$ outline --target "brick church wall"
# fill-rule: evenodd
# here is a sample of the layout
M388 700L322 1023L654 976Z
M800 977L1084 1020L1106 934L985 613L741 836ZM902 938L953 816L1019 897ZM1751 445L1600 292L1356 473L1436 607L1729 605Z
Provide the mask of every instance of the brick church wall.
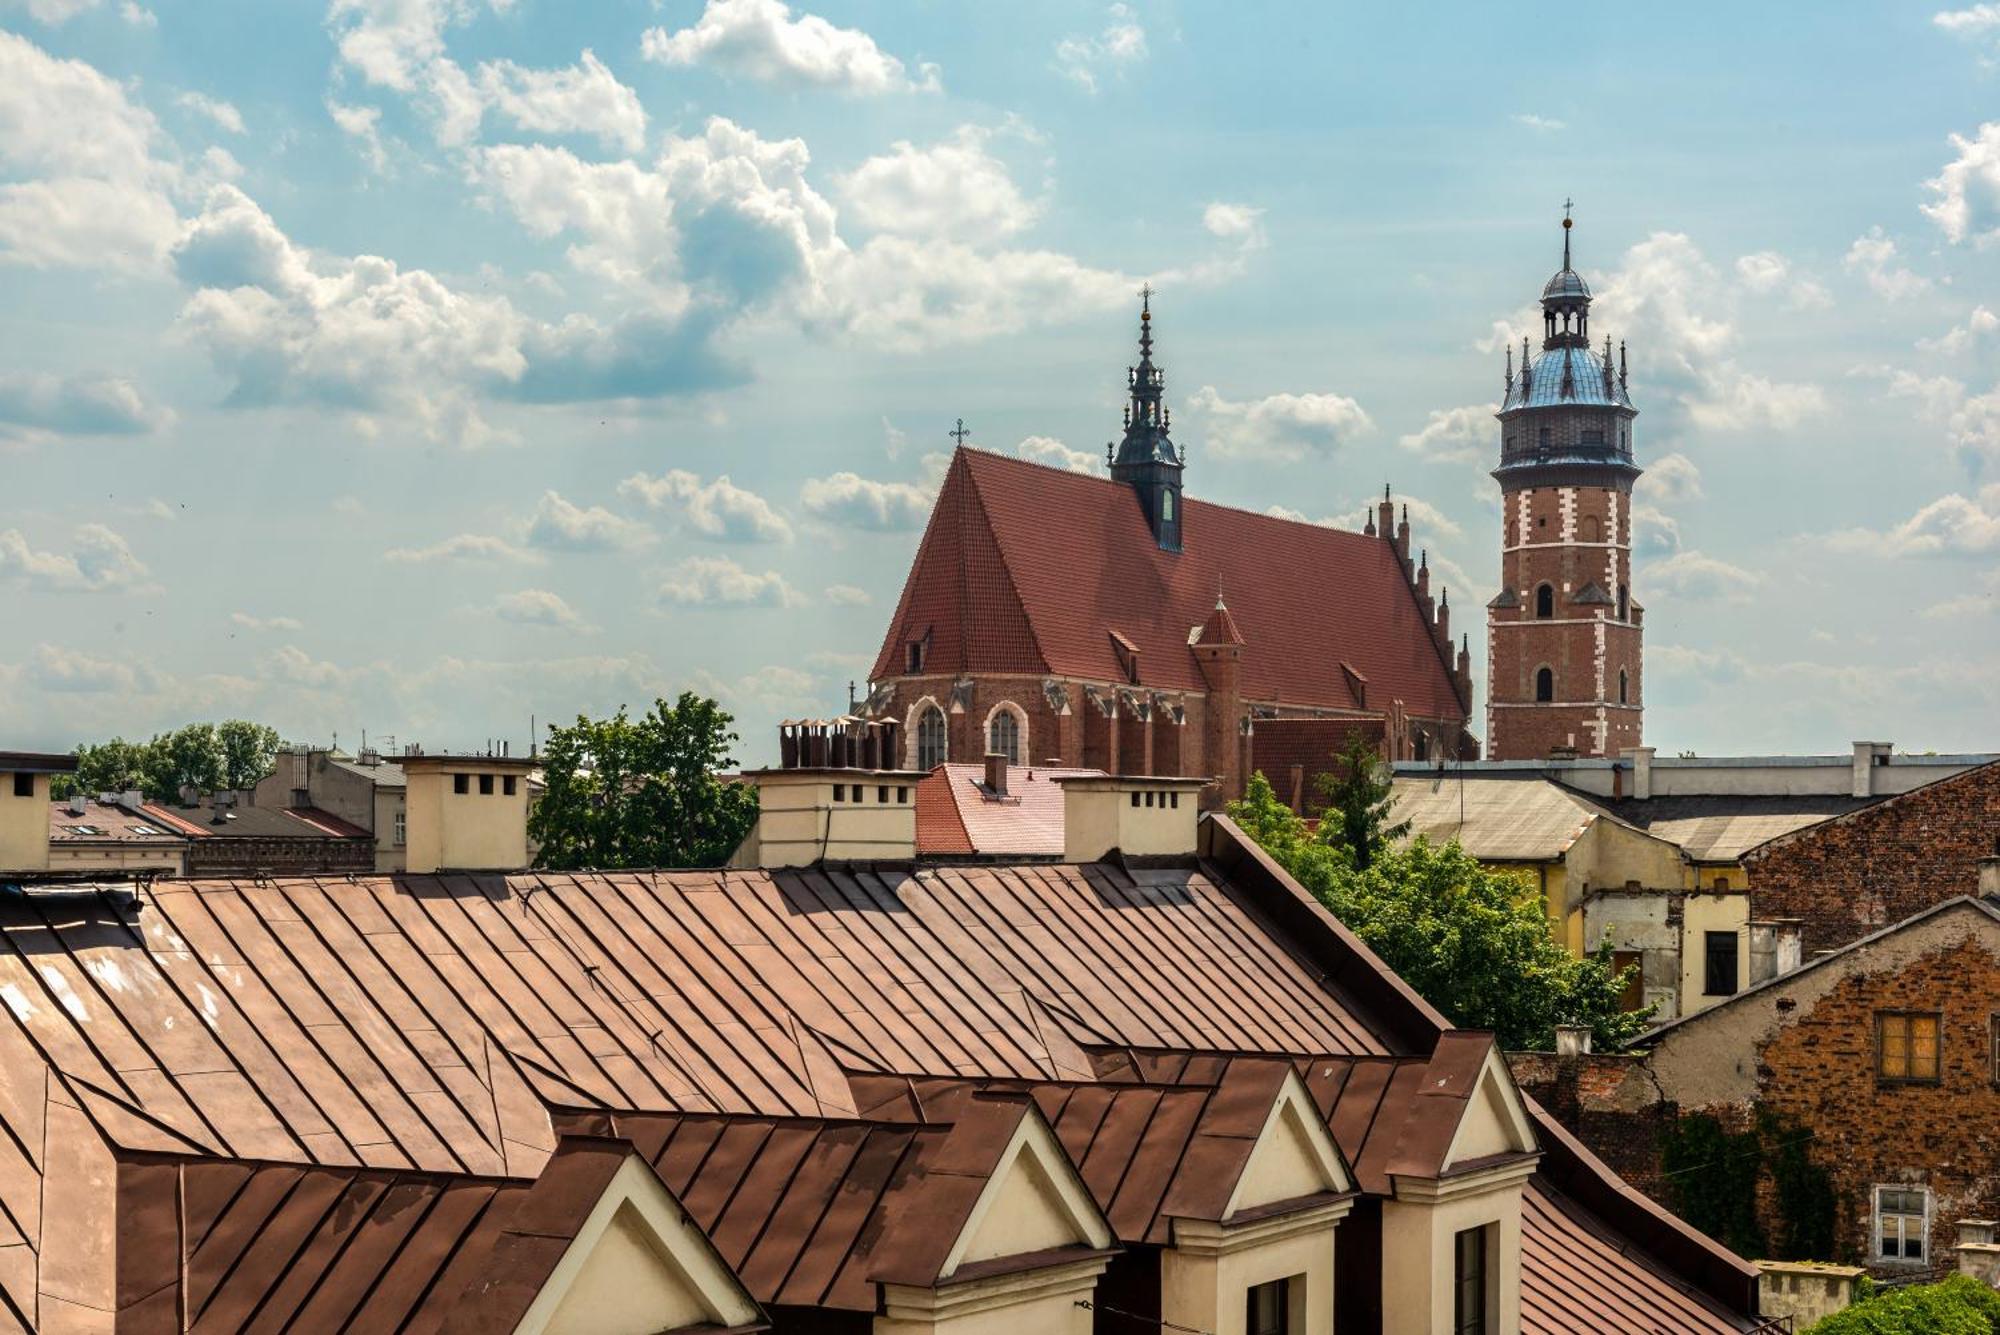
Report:
M1801 919L1806 953L1836 948L1948 899L1979 893L1979 860L2000 852L2000 762L1974 769L1790 836L1746 855L1753 919L1794 918Z
M1258 719L1251 740L1251 771L1264 773L1281 801L1291 801L1293 767L1300 767L1303 815L1317 816L1326 806L1314 783L1316 776L1333 770L1334 757L1345 749L1349 735L1359 731L1380 752L1387 727L1382 719L1282 719Z

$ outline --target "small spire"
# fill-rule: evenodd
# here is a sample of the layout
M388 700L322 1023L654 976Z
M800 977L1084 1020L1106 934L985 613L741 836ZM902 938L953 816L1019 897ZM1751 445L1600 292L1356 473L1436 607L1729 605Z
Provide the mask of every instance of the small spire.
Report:
M1513 353L1511 343L1506 350L1506 365L1504 382L1507 389L1511 390L1514 382Z
M1427 570L1427 549L1420 549L1420 555L1419 568L1422 570Z
M1565 213L1562 223L1564 242L1563 265L1563 271L1568 272L1572 271L1570 236L1573 225L1573 221L1571 217L1572 201L1566 198L1565 203Z
M1444 586L1441 590L1439 602L1440 610L1448 606L1448 586Z
M1384 501L1391 501L1391 484L1385 481L1384 490Z
M1621 339L1619 346L1619 379L1621 387L1627 383L1626 343Z

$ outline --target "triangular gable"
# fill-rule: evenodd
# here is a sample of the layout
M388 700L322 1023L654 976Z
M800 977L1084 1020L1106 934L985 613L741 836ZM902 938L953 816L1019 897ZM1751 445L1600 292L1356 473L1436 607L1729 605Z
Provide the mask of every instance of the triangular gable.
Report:
M1011 1138L985 1183L939 1271L939 1282L947 1281L964 1265L1072 1247L1105 1249L1116 1245L1111 1228L1041 1113L1031 1103L1023 1112Z
M646 1162L634 1154L626 1156L515 1328L516 1335L654 1335L690 1327L761 1328L765 1322L761 1310L716 1253L711 1244Z
M1272 1102L1262 1128L1222 1212L1225 1220L1243 1211L1323 1193L1343 1194L1353 1190L1353 1177L1297 1071L1290 1069Z
M1497 1155L1536 1151L1539 1145L1524 1101L1496 1049L1489 1051L1471 1095L1467 1100L1443 1162L1446 1172L1459 1165Z

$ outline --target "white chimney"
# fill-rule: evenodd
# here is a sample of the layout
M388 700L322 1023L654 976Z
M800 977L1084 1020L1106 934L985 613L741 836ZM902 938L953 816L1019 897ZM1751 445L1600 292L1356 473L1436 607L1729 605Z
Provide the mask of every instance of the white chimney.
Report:
M1064 802L1065 862L1078 863L1100 861L1115 850L1127 856L1191 856L1195 853L1200 791L1212 781L1200 778L1144 776L1070 775L1053 779L1061 788Z
M85 815L88 809L88 799L83 793L71 794L66 808L71 816L78 817Z
M1893 752L1893 743L1881 742L1855 741L1853 745L1853 770L1851 795L1858 798L1878 795L1874 772L1875 768L1887 765Z
M1581 1025L1556 1025L1555 1030L1555 1040L1556 1056L1574 1058L1590 1054L1592 1050L1592 1027Z
M1630 760L1632 768L1631 797L1638 800L1649 800L1652 795L1652 767L1657 748L1647 747L1625 748L1622 754Z

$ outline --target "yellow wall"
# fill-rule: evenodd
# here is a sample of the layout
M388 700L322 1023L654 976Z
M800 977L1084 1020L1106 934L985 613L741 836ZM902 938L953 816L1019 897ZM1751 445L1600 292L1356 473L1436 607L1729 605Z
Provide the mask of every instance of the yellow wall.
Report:
M168 875L179 875L185 870L184 846L109 842L98 844L77 844L66 841L51 846L48 865L51 871L95 871L152 872Z
M1681 1014L1685 1017L1728 998L1705 995L1705 933L1712 931L1730 931L1737 935L1737 987L1739 991L1748 986L1750 965L1749 914L1749 897L1743 893L1728 892L1719 894L1688 894L1685 900L1682 933Z
M1065 1335L1093 1335L1093 1312L1077 1304L1094 1300L1096 1280L1104 1265L1102 1259L1087 1266L1062 1268L1063 1282L1053 1285L1035 1271L925 1291L886 1287L884 1312L873 1319L872 1335Z
M1289 1330L1302 1335L1333 1335L1333 1274L1336 1221L1315 1210L1297 1227L1239 1242L1229 1241L1229 1228L1194 1236L1194 1226L1175 1221L1176 1245L1161 1252L1161 1316L1166 1321L1221 1335L1244 1335L1247 1294L1252 1286L1288 1278Z
M14 796L15 775L11 772L0 770L0 870L15 871L47 870L49 866L50 775L32 774L33 796Z
M405 757L407 817L406 868L414 874L443 870L519 870L527 866L527 776L523 767L495 763L484 758L428 758L427 764L413 764ZM469 775L466 794L454 792L454 775ZM480 776L492 777L492 793L480 792ZM507 779L512 778L515 790L511 796L504 791Z
M858 770L838 773L774 770L750 775L758 788L760 811L755 831L733 861L733 865L771 867L805 866L821 861L911 861L915 855L915 786L920 776L898 772L880 775ZM842 800L834 801L837 787Z
M1498 1317L1492 1328L1501 1335L1513 1335L1520 1330L1520 1273L1521 1185L1525 1174L1498 1188L1435 1202L1392 1200L1383 1203L1383 1294L1397 1296L1384 1304L1383 1335L1445 1335L1452 1330L1454 1312L1455 1236L1460 1230L1489 1226L1487 1258L1489 1312Z
M1199 784L1168 785L1129 779L1063 779L1066 862L1097 862L1113 849L1135 856L1188 854L1195 850Z
M1640 888L1669 890L1683 887L1686 864L1679 847L1607 819L1598 819L1572 844L1566 856L1567 882L1578 902L1592 889L1619 889L1635 882Z

